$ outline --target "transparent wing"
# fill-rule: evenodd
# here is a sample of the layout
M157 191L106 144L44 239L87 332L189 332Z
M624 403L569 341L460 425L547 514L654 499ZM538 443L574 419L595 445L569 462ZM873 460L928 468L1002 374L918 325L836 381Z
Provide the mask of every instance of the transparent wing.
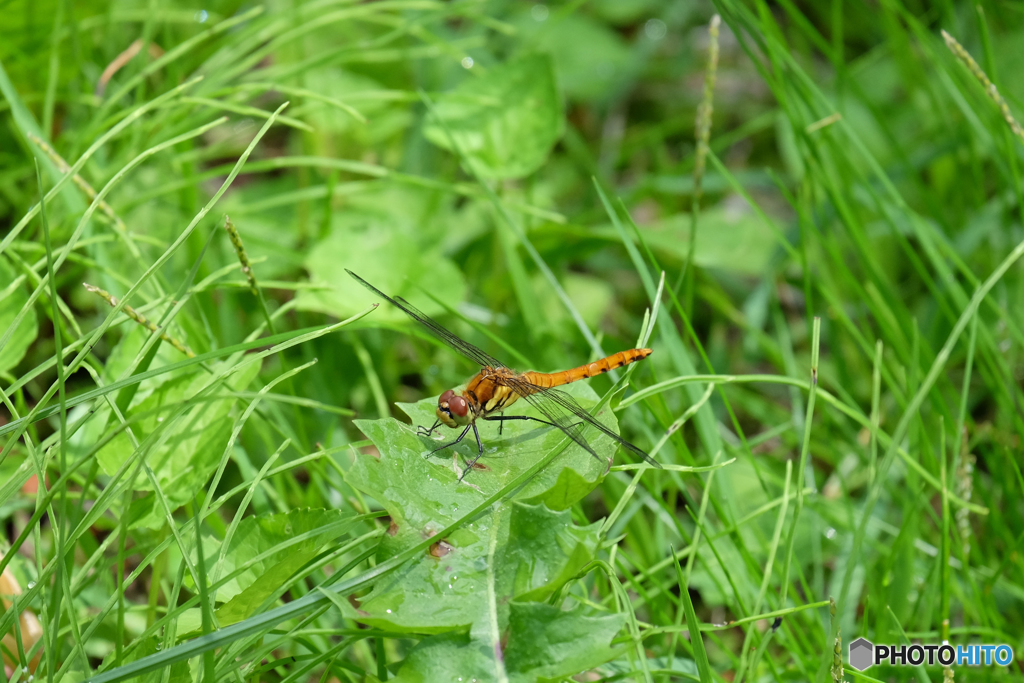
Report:
M505 368L505 365L473 345L461 339L449 331L401 297L391 298L349 270L345 271L358 282L375 294L400 309L425 327L438 339L453 349L482 366L488 366L496 368Z
M652 466L661 469L660 465L644 451L627 441L598 421L569 394L558 389L537 386L520 377L493 378L512 389L574 441L601 462L605 462L583 438L579 423L593 427L611 438L620 445Z

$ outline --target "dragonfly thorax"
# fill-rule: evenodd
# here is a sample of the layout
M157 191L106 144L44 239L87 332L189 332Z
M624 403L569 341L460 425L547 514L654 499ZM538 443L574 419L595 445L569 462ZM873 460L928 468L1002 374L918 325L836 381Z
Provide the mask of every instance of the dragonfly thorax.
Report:
M466 425L473 421L473 417L470 415L469 404L467 400L450 389L439 396L438 405L436 412L437 418L448 427L453 428Z

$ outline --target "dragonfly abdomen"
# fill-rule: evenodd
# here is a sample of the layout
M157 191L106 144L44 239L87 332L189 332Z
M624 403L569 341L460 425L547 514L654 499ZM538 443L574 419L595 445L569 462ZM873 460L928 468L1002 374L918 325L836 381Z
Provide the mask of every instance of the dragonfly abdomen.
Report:
M535 385L547 388L559 386L605 373L611 370L645 358L651 354L652 350L648 348L626 350L575 368L555 373L526 372L525 376L528 381Z

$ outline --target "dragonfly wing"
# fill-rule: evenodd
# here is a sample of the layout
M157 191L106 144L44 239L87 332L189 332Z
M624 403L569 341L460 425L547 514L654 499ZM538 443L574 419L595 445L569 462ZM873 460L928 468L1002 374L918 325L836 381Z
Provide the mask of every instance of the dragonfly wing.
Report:
M551 402L543 400L537 394L521 394L524 400L534 407L561 431L578 445L589 453L604 466L608 465L609 461L598 454L583 436L584 420L575 420L567 413Z
M345 271L358 282L375 294L400 309L425 327L438 339L453 349L482 366L501 368L507 367L480 349L456 336L403 298L399 297L391 298L361 278L350 270Z
M652 466L661 469L660 465L644 451L624 439L597 420L569 394L559 389L540 387L518 377L509 377L500 379L576 442L601 461L603 461L582 437L578 430L573 430L572 426L580 422L595 428Z

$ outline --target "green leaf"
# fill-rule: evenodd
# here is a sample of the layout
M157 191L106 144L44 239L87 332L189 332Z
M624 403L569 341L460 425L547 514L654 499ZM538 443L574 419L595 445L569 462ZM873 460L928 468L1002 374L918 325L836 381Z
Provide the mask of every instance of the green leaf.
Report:
M502 561L511 575L512 593L518 600L543 601L575 576L594 557L599 539L600 522L581 528L572 525L570 511L553 512L543 505L533 506L515 503L512 511L509 533L509 542L502 552Z
M695 262L703 268L713 268L745 274L756 275L763 273L777 248L777 242L775 236L759 217L744 206L735 209L711 208L701 211L697 231ZM684 262L688 256L691 218L689 214L676 214L641 226L644 240L655 252ZM617 235L611 227L600 227L590 232L618 240Z
M573 524L568 507L592 490L605 474L604 466L574 443L509 500L502 501L446 538L439 537L429 551L378 583L369 594L360 598L358 608L343 606L347 617L390 631L437 634L458 631L424 644L408 665L408 681L431 670L433 659L454 648L467 659L457 667L466 681L466 672L478 667L485 673L481 680L492 680L500 636L509 628L512 601L531 602L546 600L593 559L599 543L599 522L582 528ZM348 483L377 500L391 516L392 524L377 553L380 563L443 529L566 440L561 431L526 421L506 423L501 436L495 423L482 422L479 427L485 450L482 469L474 469L460 485L461 462L453 466L450 450L434 456L427 454L440 443L417 435L413 427L391 419L355 422L377 447L379 455L359 454L348 476ZM398 404L417 424L432 424L437 399L428 399L415 404ZM601 457L613 457L616 445L609 437L583 432ZM589 387L577 382L566 387L586 409L597 403L597 397ZM457 449L470 458L477 452L472 433ZM532 663L540 656L524 645L521 662ZM606 409L596 417L615 430L614 416ZM516 404L512 414L536 415L529 406ZM519 635L521 643L530 643L528 634ZM585 664L565 673L572 674L590 664ZM614 616L613 633L621 622ZM543 676L562 675L553 669ZM603 630L594 631L608 643ZM453 437L446 429L445 442ZM606 656L607 646L598 649Z
M568 98L579 101L601 102L615 96L615 87L627 75L632 57L630 48L616 32L603 23L577 12L538 24L526 11L523 21L518 23L518 27L536 41L537 48L552 55L556 69L558 80ZM615 0L615 4L621 4L619 0Z
M486 681L495 680L495 656L484 643L472 640L468 633L451 633L426 638L414 647L404 661L396 676L391 680L395 683L431 683L435 681Z
M541 603L512 603L508 639L504 654L506 669L512 682L563 678L591 668L611 659L620 653L610 646L610 640L621 629L626 615L585 616L580 610L562 611L556 607Z
M546 161L553 146L562 135L564 128L563 108L550 58L544 55L534 54L490 68L480 77L468 79L454 90L439 97L427 118L423 135L433 143L468 159L482 177L498 179L523 177L536 170ZM452 150L452 137L458 149Z
M21 284L16 281L16 272L6 259L0 259L0 320L0 337L9 328L18 314L27 305L28 295ZM39 332L35 308L30 308L0 352L0 373L10 370L19 363Z
M593 668L621 653L610 646L610 640L620 629L624 620L624 615L586 616L578 610L566 612L548 604L512 602L504 646L497 653L466 633L452 633L426 638L411 651L394 679L395 683L417 683L440 680L487 681L496 679L496 670L503 667L507 678L512 683L559 680Z
M374 212L366 208L351 211L336 219L330 235L311 249L305 263L313 282L328 285L331 289L320 291L303 291L298 297L299 308L345 317L369 304L384 303L351 278L345 271L346 266L388 295L412 298L429 315L439 313L442 309L417 291L421 288L453 304L463 299L466 288L465 279L455 264L443 256L438 247L442 235L433 231L424 231L416 218L425 214L420 205L423 193L393 189L375 194L383 206ZM366 323L371 325L381 321L409 323L407 316L395 307L385 304L380 307Z
M376 585L370 594L361 598L358 611L348 615L365 623L392 630L421 633L436 633L469 627L474 634L490 625L508 623L508 601L519 596L527 600L543 599L559 588L591 559L598 542L599 524L580 527L572 525L569 512L553 512L543 506L514 502L478 519L450 536L439 540L419 561L415 561ZM385 539L378 552L378 561L383 561L433 529L431 521L422 527L415 527L393 517L392 537Z

